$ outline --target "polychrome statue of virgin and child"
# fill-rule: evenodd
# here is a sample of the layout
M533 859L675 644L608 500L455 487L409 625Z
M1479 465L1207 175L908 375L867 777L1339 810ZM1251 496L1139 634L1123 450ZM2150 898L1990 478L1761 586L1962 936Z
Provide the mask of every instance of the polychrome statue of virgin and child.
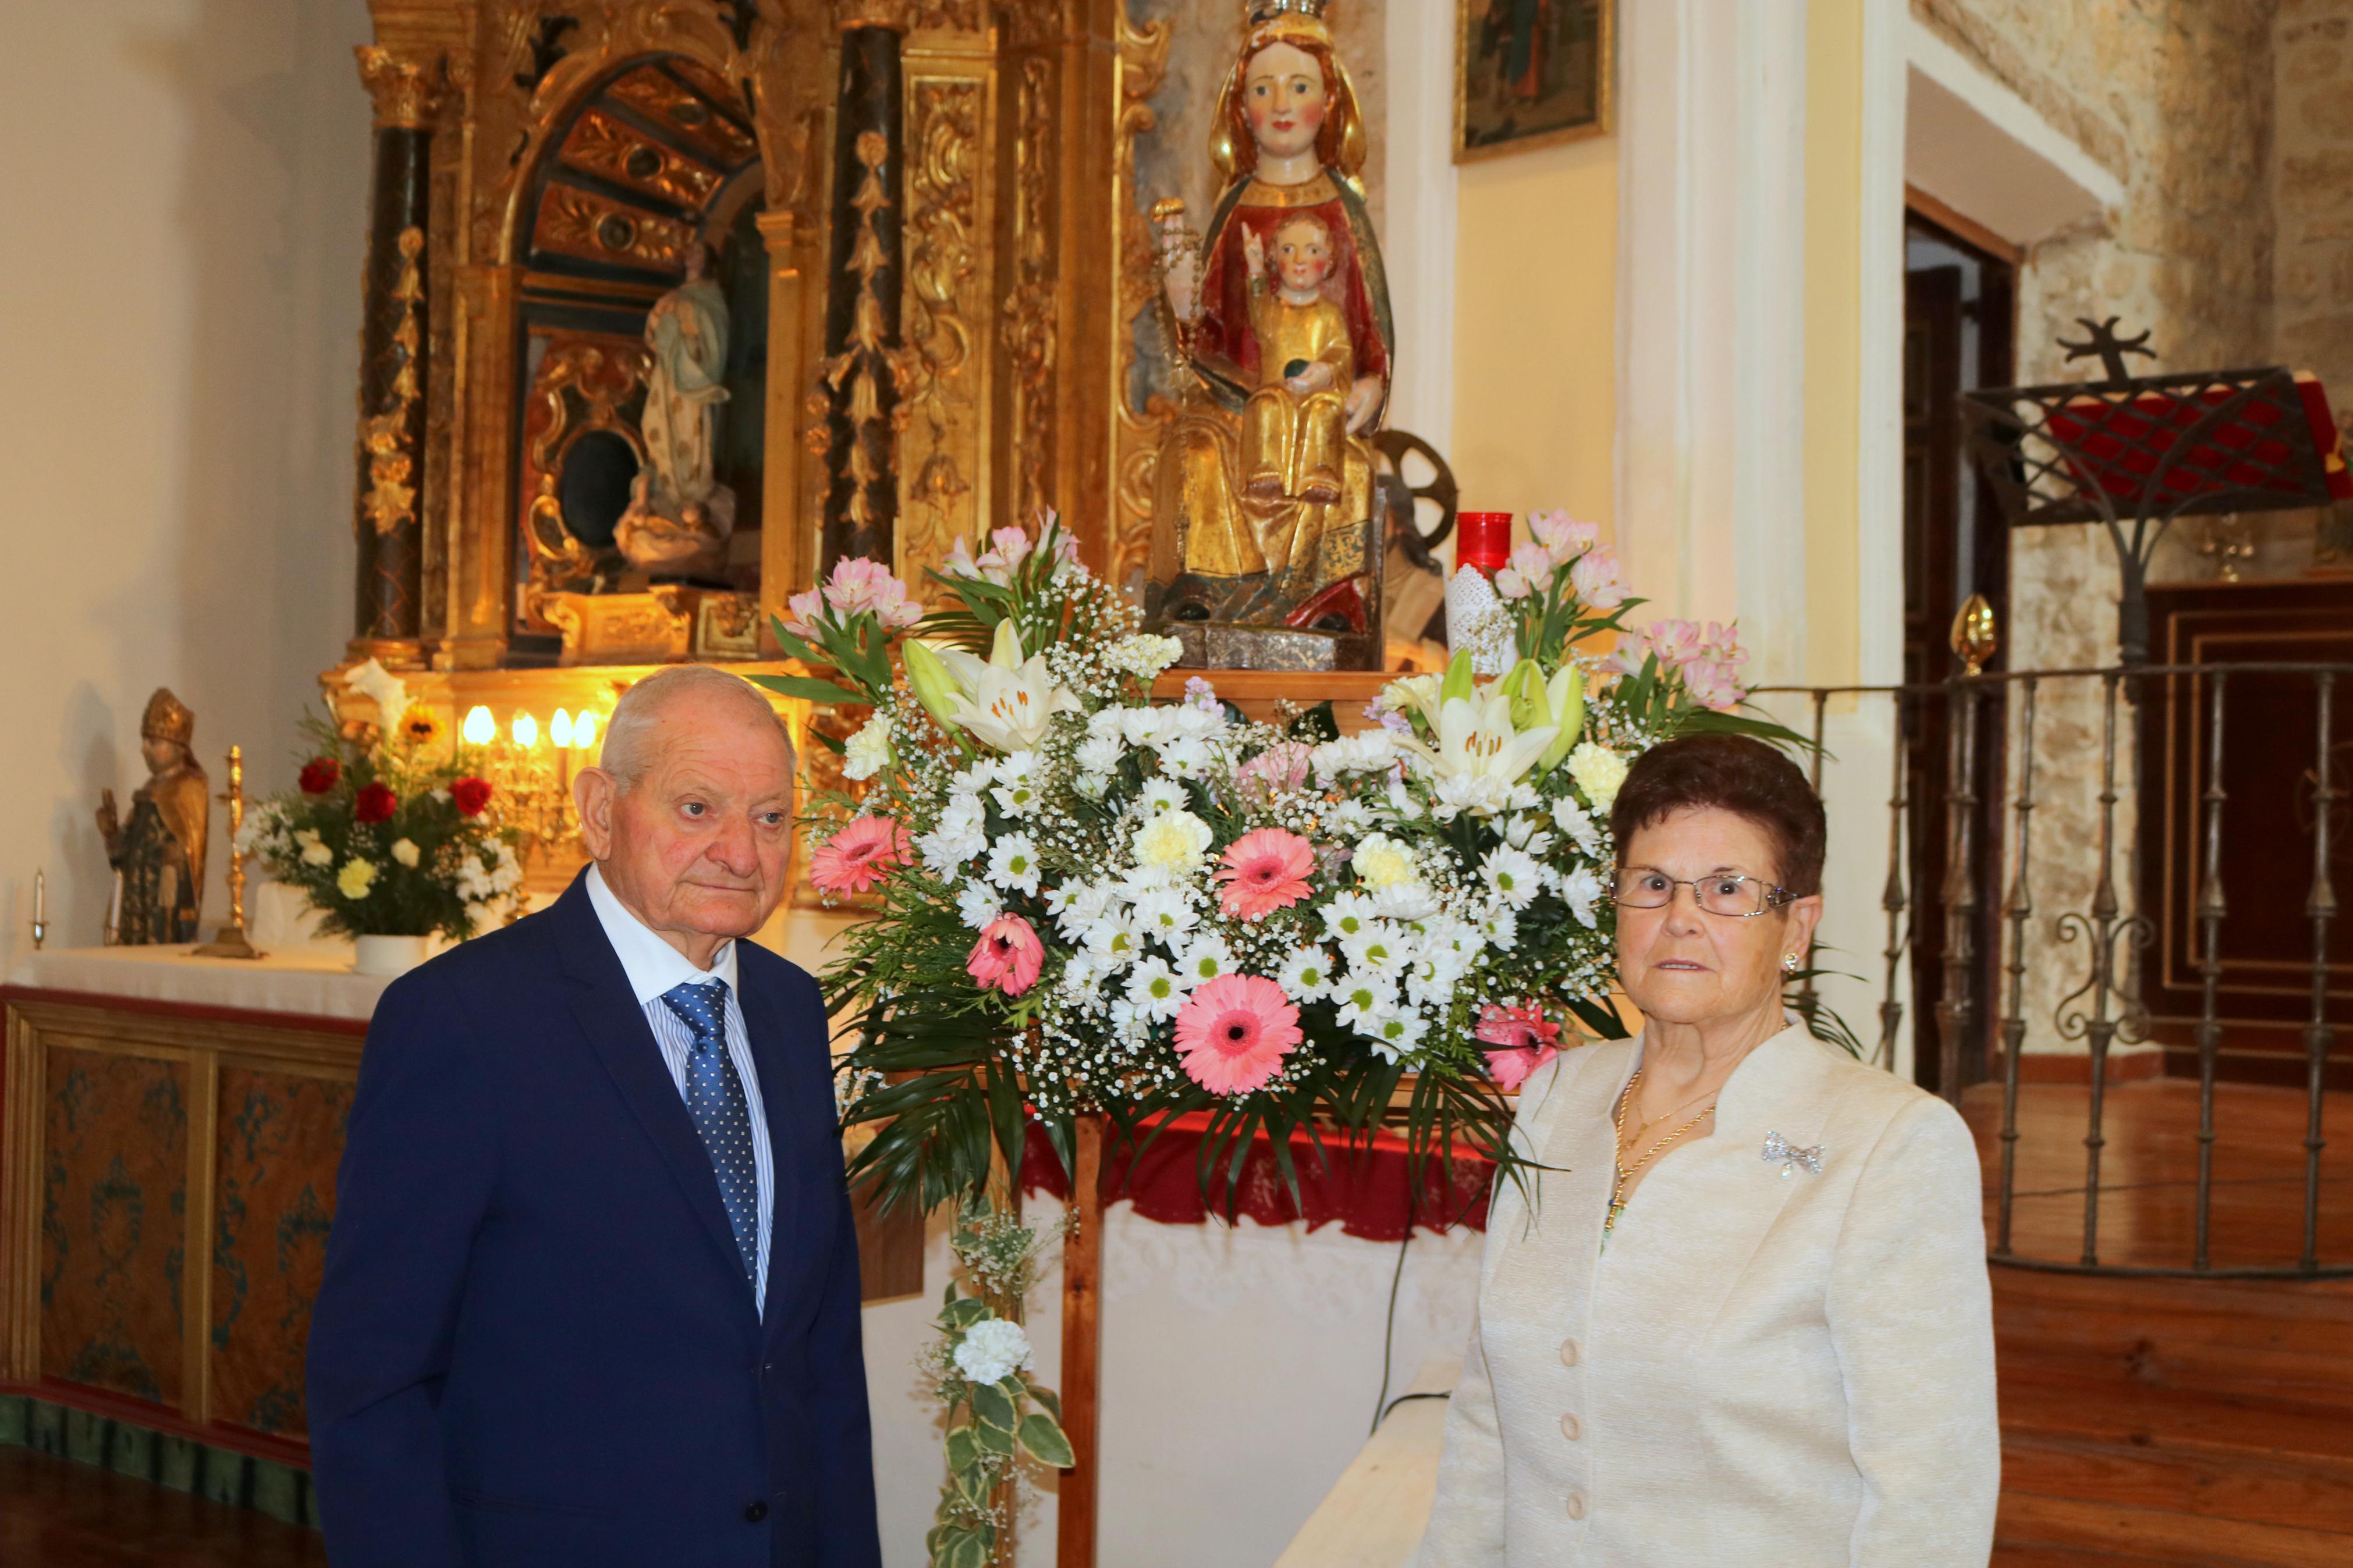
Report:
M1380 423L1391 384L1395 335L1378 245L1356 174L1366 154L1366 125L1317 0L1255 0L1237 61L1220 90L1210 154L1225 185L1199 241L1187 230L1180 201L1155 207L1164 288L1180 371L1189 376L1183 405L1158 451L1146 617L1185 642L1187 665L1244 664L1259 668L1369 668L1380 665L1374 454L1366 436Z

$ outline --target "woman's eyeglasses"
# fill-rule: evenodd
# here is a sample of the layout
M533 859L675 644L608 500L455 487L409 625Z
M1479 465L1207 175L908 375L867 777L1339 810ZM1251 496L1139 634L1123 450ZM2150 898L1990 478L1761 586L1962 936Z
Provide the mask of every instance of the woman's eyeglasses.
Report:
M1796 897L1783 889L1742 874L1720 873L1695 879L1673 879L1651 867L1620 868L1617 872L1612 898L1619 906L1635 909L1662 909L1672 904L1676 887L1692 887L1697 906L1704 912L1728 918L1753 918L1791 901Z

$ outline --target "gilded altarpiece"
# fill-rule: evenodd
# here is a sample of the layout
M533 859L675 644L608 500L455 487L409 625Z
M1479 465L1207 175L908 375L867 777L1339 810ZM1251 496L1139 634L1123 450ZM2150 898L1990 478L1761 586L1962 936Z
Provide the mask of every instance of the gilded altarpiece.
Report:
M763 661L766 618L819 574L840 420L826 418L828 311L880 283L892 291L861 320L885 380L860 406L859 457L895 502L889 547L896 569L916 582L955 541L1056 508L1095 563L1123 581L1141 560L1161 406L1137 397L1136 332L1157 288L1133 169L1169 46L1166 26L1134 26L1120 0L377 0L362 75L378 102L378 208L416 218L414 250L372 269L368 309L391 357L371 384L414 384L423 432L405 459L421 559L412 625L364 616L352 652L417 670L422 696L449 711L601 708L645 667L681 658ZM632 474L644 470L645 321L700 241L727 297L756 382L730 383L719 477L739 480L737 528L719 571L680 582L627 570L605 531ZM873 57L870 27L885 30L902 92L895 114L875 128L839 122L846 56ZM836 228L888 211L896 246L835 274ZM421 279L412 350L399 349L398 260ZM363 601L389 569L362 549ZM405 602L400 584L377 584L376 601ZM379 215L385 247L405 233Z

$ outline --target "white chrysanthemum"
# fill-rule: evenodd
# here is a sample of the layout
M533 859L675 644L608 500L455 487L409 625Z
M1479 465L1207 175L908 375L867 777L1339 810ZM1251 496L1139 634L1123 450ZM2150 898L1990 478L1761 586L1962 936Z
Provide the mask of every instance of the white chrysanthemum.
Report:
M393 859L405 868L414 868L418 865L421 858L419 847L413 840L403 837L390 847L389 852Z
M1027 835L1016 833L1004 836L990 849L987 874L990 881L1006 889L1035 893L1039 885L1039 863L1037 847Z
M1201 777L1208 772L1216 760L1216 754L1206 740L1189 736L1178 736L1164 742L1159 748L1160 763L1164 769L1178 777Z
M1407 942L1398 928L1387 921L1369 921L1358 933L1342 939L1341 945L1352 975L1368 973L1392 978L1401 973L1409 957Z
M1198 865L1215 837L1208 825L1188 811L1173 808L1155 815L1134 835L1131 845L1139 861L1145 865L1184 870Z
M1154 776L1145 780L1141 786L1138 798L1140 806L1148 816L1184 807L1187 802L1187 795L1182 784L1172 777Z
M1502 826L1505 843L1540 859L1549 852L1555 842L1553 835L1546 829L1543 819L1521 810L1505 818Z
M1389 808L1399 819L1409 821L1416 820L1423 814L1423 808L1406 787L1402 777L1393 773L1386 782L1385 792Z
M1378 915L1373 900L1359 892L1344 892L1335 897L1320 912L1328 935L1345 941L1356 936L1369 927Z
M1355 837L1369 826L1373 819L1371 810L1361 802L1354 799L1344 799L1324 808L1323 815L1323 825L1326 830L1344 839Z
M1133 918L1137 928L1175 950L1198 922L1198 914L1189 900L1174 889L1151 889L1137 896L1133 904Z
M1589 867L1580 866L1560 876L1558 891L1574 917L1588 929L1597 927L1597 906L1604 895L1604 885L1596 871Z
M1495 911L1480 922L1481 933L1489 946L1506 952L1515 949L1518 938L1516 913L1507 907Z
M306 865L322 867L332 863L333 852L324 845L317 832L311 829L300 829L294 835L295 843L300 847L300 859Z
M1542 869L1527 852L1501 845L1482 857L1480 866L1482 879L1493 892L1514 910L1526 909L1543 889Z
M925 868L935 876L945 877L955 873L985 850L988 847L985 835L977 826L952 831L944 824L940 829L919 837L914 842Z
M1627 759L1593 742L1583 742L1571 751L1566 763L1570 775L1597 811L1608 814L1630 768Z
M1451 821L1463 810L1481 816L1492 816L1508 809L1512 799L1512 787L1507 782L1488 773L1450 773L1438 776L1432 784L1435 800L1431 814L1441 821Z
M1418 879L1401 882L1377 889L1372 896L1375 911L1381 918L1408 922L1424 920L1438 912L1440 906L1436 894L1428 884Z
M1419 1045L1427 1032L1429 1023L1418 1011L1389 1005L1381 1009L1356 1027L1384 1058L1394 1062Z
M889 765L892 754L892 724L888 713L878 711L847 741L842 770L844 776L856 782L869 779Z
M1222 938L1211 933L1198 933L1186 945L1177 962L1177 970L1188 987L1199 985L1232 972L1235 967L1234 956L1229 945Z
M1078 768L1084 773L1108 773L1116 768L1124 753L1124 747L1118 736L1114 733L1106 735L1091 735L1077 746L1074 752L1074 760Z
M1325 782L1345 773L1380 772L1393 766L1398 757L1393 734L1386 729L1373 728L1317 745L1310 752L1309 763L1320 780Z
M1553 802L1552 814L1555 824L1579 849L1589 855L1600 855L1604 849L1602 829L1594 817L1571 797L1563 796Z
M1188 987L1185 977L1162 958L1149 955L1137 963L1130 974L1124 992L1126 998L1141 1016L1161 1020L1173 1019L1186 1001Z
M1395 994L1387 982L1377 976L1351 973L1335 982L1327 994L1338 1006L1338 1019L1344 1027L1363 1030L1370 1020L1395 1004Z
M1167 715L1176 710L1167 707L1145 707L1118 710L1121 731L1127 743L1133 746L1155 745L1164 732Z
M971 930L979 931L998 919L1003 912L1003 902L997 889L977 881L966 885L957 895L957 906L960 918Z
M1022 1325L1002 1319L989 1318L966 1329L953 1355L958 1372L974 1384L995 1384L1031 1364L1034 1352Z
M1001 811L1010 817L1024 817L1039 803L1039 792L1030 781L1025 778L1016 783L997 786L990 793Z
M1376 889L1413 879L1418 873L1411 847L1405 843L1386 834L1375 833L1359 841L1349 861L1360 881Z
M1331 962L1329 953L1318 947L1308 946L1296 949L1286 957L1276 974L1277 983L1287 994L1297 1002L1305 1003L1319 1000L1326 994L1331 984Z
M1143 932L1133 921L1115 915L1109 915L1095 922L1085 931L1083 939L1089 950L1109 969L1124 968L1135 962L1145 952Z

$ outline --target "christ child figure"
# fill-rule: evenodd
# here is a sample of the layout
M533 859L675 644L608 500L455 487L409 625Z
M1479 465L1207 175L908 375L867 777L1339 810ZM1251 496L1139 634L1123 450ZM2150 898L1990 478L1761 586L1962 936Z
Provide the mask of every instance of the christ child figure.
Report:
M1241 456L1245 491L1258 500L1293 499L1325 506L1340 500L1347 419L1345 395L1355 380L1356 353L1344 310L1324 289L1335 262L1332 236L1322 217L1303 215L1280 220L1263 241L1254 230L1246 236L1250 317L1261 366L1259 384L1247 400L1243 415Z

